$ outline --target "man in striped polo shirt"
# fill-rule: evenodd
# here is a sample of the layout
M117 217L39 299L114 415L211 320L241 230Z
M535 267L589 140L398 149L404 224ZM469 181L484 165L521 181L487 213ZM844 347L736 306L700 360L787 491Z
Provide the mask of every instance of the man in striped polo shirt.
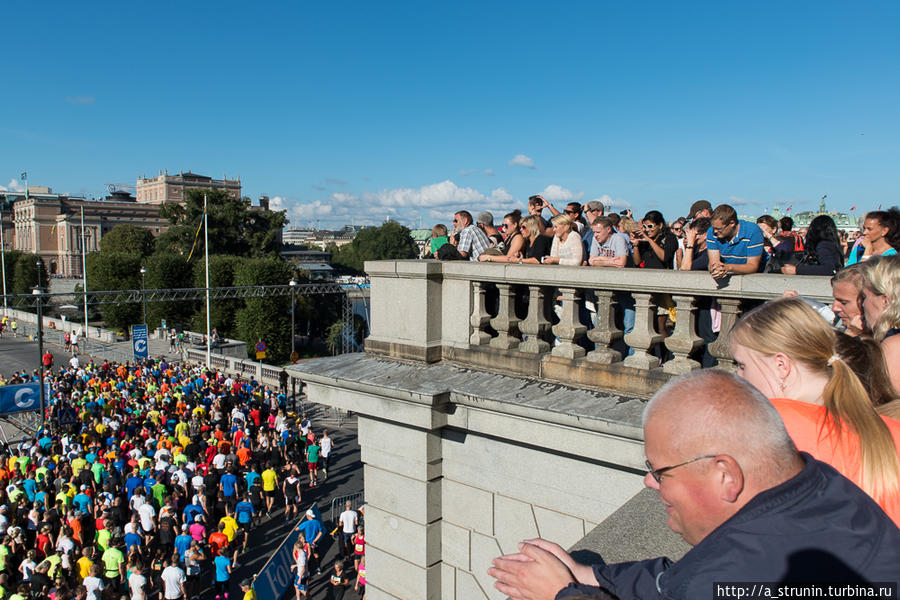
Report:
M738 220L735 208L723 203L714 209L711 219L711 226L707 233L707 246L709 261L709 271L713 278L718 280L731 275L761 272L764 266L763 234L758 225L744 220Z

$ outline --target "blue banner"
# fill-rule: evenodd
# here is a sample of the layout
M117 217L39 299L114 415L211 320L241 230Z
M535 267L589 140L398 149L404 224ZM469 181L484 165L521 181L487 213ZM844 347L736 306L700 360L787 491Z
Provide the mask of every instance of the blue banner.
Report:
M0 414L36 410L40 410L40 395L38 382L29 384L11 385L0 386Z
M257 575L253 587L259 600L279 600L293 584L295 572L290 569L294 561L292 554L293 548L299 536L299 529L295 525ZM309 508L314 512L316 520L322 521L321 514L316 503ZM298 523L306 519L305 514Z
M133 352L135 361L145 359L149 357L149 344L148 325L133 325L131 332L132 336Z

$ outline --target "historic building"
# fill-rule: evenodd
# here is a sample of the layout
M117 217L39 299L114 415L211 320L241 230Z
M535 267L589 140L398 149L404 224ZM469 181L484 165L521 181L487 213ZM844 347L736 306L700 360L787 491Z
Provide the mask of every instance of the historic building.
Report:
M167 231L169 220L159 217L159 204L138 203L130 193L118 190L101 200L55 193L48 187L29 186L27 198L25 192L6 192L6 205L11 206L12 228L6 223L10 216L5 208L3 215L5 248L39 254L51 275L78 276L82 275L82 239L88 253L99 250L99 240L116 225L125 224L148 228L156 236ZM85 232L82 238L82 222Z
M222 180L217 180L207 176L187 172L183 172L176 175L169 175L167 171L160 171L157 177L147 178L144 174L137 180L136 193L138 203L150 203L161 204L165 202L182 202L186 192L192 189L221 189L227 191L230 196L236 199L241 198L241 187L240 178L229 179L225 175Z

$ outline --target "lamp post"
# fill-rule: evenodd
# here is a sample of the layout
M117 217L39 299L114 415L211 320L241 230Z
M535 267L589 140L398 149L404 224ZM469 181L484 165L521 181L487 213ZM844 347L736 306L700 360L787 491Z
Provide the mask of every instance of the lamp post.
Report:
M42 259L37 259L37 272L38 286L31 291L36 296L37 304L37 325L38 347L40 375L39 382L39 390L41 417L41 429L43 429L45 424L45 407L46 401L45 397L44 380L43 347L43 319L42 314L43 292L41 285L41 279Z
M295 293L297 282L293 277L289 283L291 290L291 358L293 361L293 356L295 352Z
M143 324L146 325L147 324L146 313L147 313L146 306L145 281L146 269L142 266L140 269L141 279L142 277L141 286L142 299L143 311Z

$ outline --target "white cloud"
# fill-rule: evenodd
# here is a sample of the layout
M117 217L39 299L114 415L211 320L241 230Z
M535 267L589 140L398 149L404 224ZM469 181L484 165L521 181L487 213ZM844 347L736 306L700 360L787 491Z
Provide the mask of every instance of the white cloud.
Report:
M408 188L400 188L389 190L383 190L372 196L377 205L382 207L405 208L427 208L439 206L456 207L469 206L485 202L486 198L481 192L472 188L461 188L448 179L442 182L433 184L416 189Z
M17 178L11 178L11 179L6 187L0 186L0 191L24 191L24 186L22 182Z
M495 174L494 170L490 168L483 170L483 174L487 176L494 176Z
M510 160L508 164L511 166L520 166L525 167L531 169L536 169L533 159L523 154L518 154Z
M739 197L734 196L730 196L728 203L733 206L739 206L758 205L762 203L757 200L749 200Z
M540 194L546 200L551 203L556 202L572 202L580 200L584 196L583 192L575 193L561 186L554 184L550 184Z
M269 206L272 211L279 211L285 209L284 203L285 201L283 197L277 196L273 196L275 197L270 197L269 202Z
M467 176L478 172L478 170L476 169L460 169L459 174L462 176Z
M614 199L607 194L604 194L603 196L593 199L600 202L608 209L622 209L631 208L632 206L630 202L623 200L619 198Z

